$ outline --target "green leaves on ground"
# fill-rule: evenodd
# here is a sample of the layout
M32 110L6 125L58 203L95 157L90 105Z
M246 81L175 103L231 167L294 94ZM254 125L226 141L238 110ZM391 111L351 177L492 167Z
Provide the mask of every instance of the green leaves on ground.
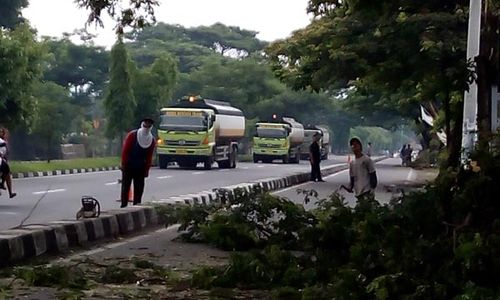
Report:
M187 229L190 236L224 249L249 251L233 253L227 267L202 268L193 275L193 285L205 288L217 286L274 289L289 286L302 291L304 297L321 299L321 289L338 299L391 299L405 297L409 299L464 299L478 297L482 299L496 299L500 294L500 280L495 274L500 267L498 252L500 248L500 205L497 199L500 187L491 179L500 177L500 157L483 154L470 170L442 177L434 184L427 186L426 191L405 195L383 205L372 199L359 200L354 208L348 207L341 196L334 194L329 198L318 201L314 210L307 212L302 207L285 199L262 193L258 190L253 192L239 191L234 198L223 190L218 191L225 204L203 209L197 206L184 216L182 229Z

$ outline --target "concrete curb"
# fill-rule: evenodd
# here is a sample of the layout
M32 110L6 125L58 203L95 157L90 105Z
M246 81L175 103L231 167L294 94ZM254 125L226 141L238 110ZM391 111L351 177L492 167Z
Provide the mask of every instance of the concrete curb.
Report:
M243 189L250 191L255 187L260 187L264 192L272 191L292 186L308 181L311 175L307 172L282 177L270 178L218 188L212 190L194 194L188 194L150 202L143 206L133 206L104 212L97 218L91 218L79 220L66 220L54 221L44 224L23 226L23 227L0 231L0 268L13 263L45 254L55 254L67 251L72 247L80 247L89 245L98 241L104 241L133 233L144 231L145 229L161 225L159 218L154 205L170 205L174 204L205 205L224 201L223 197L234 197L237 189ZM347 169L347 163L321 169L323 177Z
M85 169L73 169L59 170L39 172L28 172L16 173L12 173L12 178L20 178L41 177L48 176L63 175L74 174L94 172L105 171L119 170L119 169L118 165L114 167L89 168Z

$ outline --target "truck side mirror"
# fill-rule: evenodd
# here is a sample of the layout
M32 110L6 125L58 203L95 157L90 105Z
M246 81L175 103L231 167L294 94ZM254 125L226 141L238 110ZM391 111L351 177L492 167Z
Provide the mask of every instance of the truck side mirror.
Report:
M215 115L211 115L211 122L214 123L216 119L216 116Z

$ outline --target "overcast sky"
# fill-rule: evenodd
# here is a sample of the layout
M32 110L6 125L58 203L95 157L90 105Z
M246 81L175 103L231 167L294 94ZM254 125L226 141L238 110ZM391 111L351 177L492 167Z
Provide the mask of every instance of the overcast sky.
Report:
M257 37L262 40L271 41L289 36L294 30L302 28L308 25L311 17L307 15L306 10L308 0L160 0L160 6L156 8L155 13L158 21L171 24L178 24L188 27L204 25L211 25L217 22L259 32ZM39 35L55 36L60 37L63 32L71 32L75 29L84 27L88 14L85 10L76 8L73 0L29 0L30 6L21 12L38 31ZM113 28L114 24L110 21L106 21L104 29L98 29L99 36L94 42L99 45L111 46L114 42ZM92 25L89 32L96 32Z

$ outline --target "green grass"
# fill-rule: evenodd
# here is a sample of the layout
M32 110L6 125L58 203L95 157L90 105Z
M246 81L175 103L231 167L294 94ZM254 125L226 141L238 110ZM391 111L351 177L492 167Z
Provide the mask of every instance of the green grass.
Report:
M89 168L112 167L119 166L120 162L120 157L104 157L102 158L86 158L80 159L58 160L53 160L48 163L45 161L10 161L11 172L14 173L37 172L61 170L72 169L85 169ZM243 162L252 162L252 154L244 154L242 155L238 155L238 161Z
M35 172L52 171L57 170L76 169L108 167L112 167L119 166L120 162L119 157L105 157L101 158L85 158L81 159L59 160L53 160L48 163L45 161L9 161L12 173Z

